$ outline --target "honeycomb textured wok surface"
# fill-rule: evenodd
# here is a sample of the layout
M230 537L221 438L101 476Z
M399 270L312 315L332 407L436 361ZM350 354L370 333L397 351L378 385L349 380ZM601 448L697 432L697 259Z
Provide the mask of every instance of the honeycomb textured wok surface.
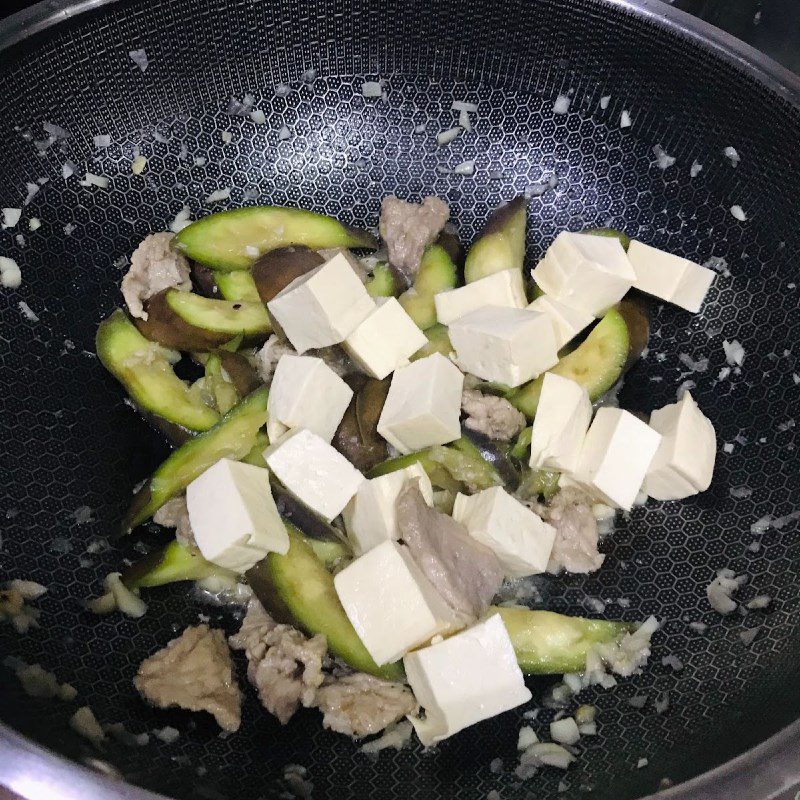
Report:
M557 797L633 798L656 790L663 777L678 783L741 752L796 718L800 707L800 550L796 416L800 416L798 274L800 182L794 161L800 133L798 110L706 46L660 24L590 0L504 4L347 2L311 4L232 0L163 0L159 3L119 2L81 14L11 48L0 62L1 206L20 207L29 183L46 178L15 229L0 232L0 251L22 265L23 285L0 293L0 419L3 425L0 575L47 584L39 627L22 636L1 625L0 653L42 665L78 689L77 703L30 699L22 694L11 672L2 666L1 720L73 759L101 757L132 782L173 796L248 799L285 797L284 767L305 766L316 797L395 799L442 797L474 800L497 788L502 798ZM140 661L204 614L231 632L238 624L233 613L199 603L183 585L150 591L144 618L93 617L82 608L107 573L164 537L147 529L106 548L138 483L167 453L163 441L140 420L92 353L95 327L120 301L121 261L148 232L163 230L186 204L193 217L254 202L297 205L374 228L382 195L445 197L464 241L472 239L495 204L529 190L527 265L532 267L559 230L608 225L701 263L715 256L718 274L700 315L653 303L649 352L624 381L623 407L646 412L672 401L685 380L717 430L719 450L712 489L682 503L650 503L622 516L602 546L607 562L596 575L541 578L542 603L555 611L638 621L653 613L664 622L645 673L581 698L598 706L598 736L580 740L580 757L566 775L547 769L524 784L512 775L524 707L477 726L426 753L417 745L369 758L346 739L322 729L317 712L303 711L283 730L247 689L242 731L224 738L206 716L151 710L137 697L131 682ZM103 723L122 722L134 734L172 724L181 738L137 748L111 742L100 755L66 725L77 704L89 704ZM705 588L723 566L750 577L738 599L770 594L770 608L723 618L709 608ZM452 100L478 102L472 130L440 148L435 135L457 123ZM225 114L229 99L251 92L267 123ZM741 342L745 361L725 378L724 340ZM37 154L44 122L56 123L71 135ZM79 185L86 171L109 178L108 189ZM364 98L362 82L383 80L383 98ZM553 712L544 710L531 725L545 738ZM144 73L127 54L141 47L150 61ZM767 515L779 524L757 535L750 525ZM138 153L148 158L144 173L132 175L131 162ZM452 174L455 165L475 160L474 176ZM227 187L231 199L210 206L207 196ZM664 170L656 162L655 145L675 160ZM553 113L559 94L571 99L566 115ZM733 145L742 159L736 168L722 151ZM660 660L671 653L683 663L680 672ZM549 682L531 680L536 703ZM61 178L66 161L76 164L77 177ZM644 710L627 703L633 695L647 695ZM758 635L748 647L739 635L756 627ZM110 136L107 148L94 147L94 135ZM40 230L29 232L28 217L41 218ZM632 127L620 128L621 112L629 111ZM740 222L729 211L737 204L747 217ZM489 770L495 758L504 760L500 775ZM670 707L658 714L654 703L666 697ZM700 635L688 623L708 625Z

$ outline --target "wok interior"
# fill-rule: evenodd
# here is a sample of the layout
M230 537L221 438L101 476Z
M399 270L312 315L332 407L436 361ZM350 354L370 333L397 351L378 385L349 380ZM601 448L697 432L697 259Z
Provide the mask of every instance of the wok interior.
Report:
M177 743L134 748L110 744L103 756L132 782L173 796L278 797L283 766L302 763L319 797L482 797L497 788L503 797L553 797L563 774L547 770L521 786L512 774L522 709L485 722L424 755L418 747L369 759L304 711L285 729L259 708L250 689L241 732L223 739L209 718L145 708L130 684L138 663L203 613L233 631L233 615L199 605L182 586L150 591L145 618L92 617L81 609L107 573L160 535L147 530L106 551L87 553L86 546L114 531L134 487L167 452L159 438L122 401L122 393L92 355L96 323L120 303L118 260L150 231L163 229L186 202L195 218L209 211L202 199L217 189L232 186L232 206L253 202L299 205L374 227L381 196L440 194L449 202L464 242L472 239L493 206L556 174L559 186L530 202L527 264L532 266L558 231L607 224L701 263L715 255L727 261L698 317L653 304L650 352L627 378L619 402L634 411L671 403L682 380L695 380L694 394L733 453L720 453L711 490L687 501L636 508L604 543L606 565L594 575L543 579L543 603L556 611L586 615L602 599L607 617L640 620L653 613L665 621L647 671L609 691L584 694L598 709L599 732L566 777L569 798L593 785L596 797L630 798L655 791L664 776L677 783L749 748L797 717L800 706L800 639L797 635L800 543L796 522L756 537L749 526L764 515L780 517L794 511L799 462L790 421L797 413L796 356L791 351L800 333L796 288L798 178L790 164L800 132L799 111L702 46L623 10L584 0L505 5L352 3L238 3L231 0L165 0L158 4L117 2L79 16L12 48L2 59L2 206L16 206L27 181L50 177L29 208L44 224L19 252L5 233L3 251L21 262L24 282L18 294L3 292L0 376L4 447L2 574L47 584L40 627L23 637L0 627L1 652L39 663L74 685L102 722L123 722L134 733L170 724L182 731ZM28 699L4 670L1 720L74 759L92 755L89 745L70 734L66 723L75 705ZM704 588L722 566L752 576L742 596L770 594L773 607L755 618L721 618L708 607ZM439 149L434 134L454 125L453 99L479 101L476 130ZM264 126L223 114L229 97L253 92L268 121ZM83 189L59 174L65 158L112 180L109 190ZM39 156L24 130L40 139L44 120L66 127L72 138ZM717 381L725 361L722 339L738 339L747 350L742 373ZM387 101L362 98L361 82L384 79ZM454 176L436 169L476 158L475 177ZM680 353L709 358L708 372L687 374ZM665 172L653 164L656 143L677 159ZM135 146L149 159L144 176L130 175ZM144 47L151 63L144 74L127 55ZM571 96L570 114L552 114L559 93ZM743 158L735 170L721 153L730 144ZM754 645L745 647L738 632L760 625ZM20 317L20 298L40 317L36 324ZM111 147L94 151L92 136L109 133ZM667 691L670 709L655 714L653 700ZM635 693L649 696L644 711L626 703ZM682 672L660 663L668 653L681 658ZM633 116L632 129L619 130L622 109ZM731 498L730 487L751 487L748 498ZM702 636L686 627L691 620L710 625ZM503 757L506 773L494 776L488 766ZM738 203L748 220L740 223L728 211ZM693 160L704 165L699 177L688 177ZM310 68L318 74L310 84L300 78ZM537 699L547 681L531 682Z

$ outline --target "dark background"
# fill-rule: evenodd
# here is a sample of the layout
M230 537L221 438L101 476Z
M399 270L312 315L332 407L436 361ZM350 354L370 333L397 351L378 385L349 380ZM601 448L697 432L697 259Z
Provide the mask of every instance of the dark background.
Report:
M672 5L697 16L730 33L755 47L796 72L800 73L800 0L666 0ZM0 18L35 4L31 0L4 0L0 5Z
M800 0L766 0L761 4L747 0L727 0L721 3L721 0L698 2L695 0L679 0L675 5L685 9L693 11L708 20L727 29L733 33L780 58L788 65L792 66L796 69L800 69L800 65L798 65L798 53L800 53L800 42L798 42L798 31L797 20L800 16L799 11ZM725 96L731 108L739 109L738 113L742 113L742 122L741 126L738 119L734 119L736 131L740 128L744 129L744 133L741 134L745 141L752 140L756 135L753 131L757 132L762 126L765 130L769 128L768 121L762 118L758 118L758 114L750 115L744 113L748 108L747 102L742 105L737 102L735 91L741 90L741 94L744 95L746 91L746 87L737 87L732 91L728 86L717 84L712 84L713 77L702 74L702 79L698 83L704 87L708 87L709 93L712 86ZM763 181L759 183L759 176L747 171L754 169L755 160L761 152L766 152L766 148L762 146L757 146L753 145L751 149L753 155L738 169L735 176L738 181L743 175L742 181L750 187L749 192L751 194L759 190L753 188L756 184L762 186L770 181ZM123 635L115 634L115 637L110 636L106 641L107 646L101 650L101 654L97 658L98 662L101 658L110 658L109 651L114 648L122 650L121 641L127 637L132 641L134 636L151 635L154 639L156 634L143 634L138 629L134 632L127 628L122 628ZM746 327L757 324L763 325L767 315L760 305L755 302L753 303L754 313L751 323L749 314L743 314L744 320L743 326L745 330L749 330L749 336L754 336L752 327ZM83 306L77 304L77 297L84 295L86 284L73 284L65 280L65 286L70 287L63 294L68 295L69 309L83 308ZM658 194L656 199L652 202L645 200L641 212L637 212L646 220L645 224L649 224L657 222L658 218L652 219L648 219L648 209L652 208L656 208L660 209L662 202L666 208L667 201L663 194ZM691 59L691 55L686 52L682 52L680 60L673 61L668 64L663 61L659 62L660 68L664 71L657 73L668 79L668 73L673 72L676 64L683 64L685 67ZM77 271L73 261L68 259L65 252L63 251L55 251L58 257L53 259L55 263L59 263L63 271L68 271L71 276L77 275ZM224 761L236 751L232 745L229 750L223 742L217 742L215 738L211 738L209 747L221 752L221 757L215 756L217 762ZM49 75L58 75L62 69L67 69L74 58L74 51L72 55L66 50L60 63L56 62L56 69ZM84 372L88 375L91 371L91 382L87 380L85 387L90 397L98 384L97 370L84 367ZM754 266L750 269L764 269L764 260L767 249L762 243L757 246L754 244L754 253L758 253L758 266ZM729 246L734 249L739 243L738 232L735 236L731 222L726 229L726 236L721 237L724 242L730 233L730 241ZM471 759L475 756L470 756L466 753L462 755L462 751L459 751L452 756L451 764L459 765L465 763L468 757ZM102 226L96 223L90 230L97 231L98 241L108 242L107 233L101 229L104 227L110 227L114 228L114 226ZM264 750L260 754L257 748L255 751L258 755L258 760L263 761L266 757L267 751L266 747L267 741L267 736L262 729L261 737L258 741L263 744ZM39 92L32 92L29 101L36 106L37 111L42 107L50 107L42 99L37 103ZM220 25L216 28L218 36L227 35L228 26L225 19L216 18ZM96 396L101 401L99 405L106 407L103 402L113 390L110 388L110 384L106 383L103 390L106 393ZM72 101L80 105L81 111L91 115L93 108L86 108L84 100L79 96ZM628 734L629 739L636 741L637 736L629 736L634 731L629 726L626 718L624 728L622 724L618 724L617 729L623 728ZM613 722L615 718L611 709L605 710L606 718L604 724L609 725L617 724ZM307 734L304 730L295 729L294 734L297 738L290 742L293 746ZM179 3L168 3L161 0L156 0L156 3L152 4L152 11L159 11L158 6L177 5ZM736 302L733 299L733 293L731 289L725 297L725 303L729 306L736 306ZM326 753L324 758L331 758L334 764L343 764L341 752L331 757ZM494 736L487 737L486 741L490 742L494 742L496 737L500 732L496 726L486 729L492 732ZM163 170L159 173L157 169L153 169L153 175L162 175L165 182L171 180L170 174ZM254 771L248 775L248 780L254 782L261 779L262 773ZM160 775L154 779L161 781L165 773L163 762L167 761L168 756L163 754L162 759ZM723 114L715 115L712 104L708 114L709 117L721 116L727 119L733 115L731 114L727 115ZM726 686L732 683L735 676L725 671L725 681ZM742 271L736 278L739 281L746 280L744 273L745 264L740 264ZM703 205L702 200L698 200L698 196L696 195L690 200L694 206ZM245 39L250 44L242 45L242 49L246 52L252 51L252 41ZM750 462L747 467L749 471L758 473L758 466ZM691 704L685 704L684 709L687 714L695 714ZM663 549L655 550L656 557L662 559L661 563L663 563L664 553ZM751 728L754 727L753 722L753 715L748 712L747 719L747 723ZM139 109L139 100L137 97L135 102L129 102L128 107ZM791 297L784 297L782 309L789 308L788 302L791 301ZM93 668L96 662L92 661L90 665L81 668L87 671L91 671L94 676ZM11 0L12 7L17 7L26 5L26 3L20 3L19 0ZM275 2L275 5L280 5L274 0L263 0L263 5L269 7ZM98 695L102 695L107 684L102 682L99 686ZM539 6L543 8L549 7L554 11L557 10L555 6L551 6L543 1ZM238 773L248 774L247 768L234 767ZM676 198L670 198L669 203L669 208L675 208ZM768 163L764 169L765 173L769 170L773 170L776 166ZM762 270L756 277L760 280L766 280L765 274ZM166 184L160 186L160 191L165 192L169 190L170 186ZM28 116L39 119L42 118L41 113L33 113ZM677 198L677 202L684 202L687 200L685 194ZM646 190L650 189L650 185L642 181L641 187ZM142 116L147 117L147 105L143 110L139 112ZM721 490L723 495L727 497L726 489L722 481ZM147 26L146 20L142 20L136 23L146 28ZM631 187L635 198L640 187ZM369 4L374 2L375 6L384 5L375 0L368 0ZM341 786L341 795L346 796L347 792L345 787ZM751 361L754 358L755 348L750 353L748 357ZM113 693L110 688L105 693L108 697L113 697ZM0 14L4 13L11 8L4 4L3 9ZM98 490L89 486L89 491L96 495ZM152 646L152 642L146 639L144 647ZM585 147L585 143L591 141L591 137L587 136L583 139ZM573 168L581 167L583 162L577 161ZM729 427L733 424L738 424L736 420L734 419L727 423ZM152 622L159 615L151 615L148 621ZM705 334L700 330L695 331L699 336L705 337ZM629 174L633 174L634 170L630 169L630 162L627 162ZM322 732L316 730L314 734L318 737L322 737ZM475 782L484 778L477 774L474 778ZM796 140L796 135L789 144L789 152L791 152L792 142ZM731 705L730 709L732 713L740 713ZM253 6L259 6L258 0L254 0L251 4ZM772 296L775 297L775 305L779 305L779 301L776 294ZM153 19L158 20L161 15L157 14L153 14ZM766 294L762 291L759 303L763 300ZM107 495L107 488L104 484L102 493ZM712 696L704 688L704 695L707 697ZM142 217L147 218L150 212L143 212ZM639 151L638 158L647 158L647 154L643 156ZM453 769L451 766L451 771L444 774L449 776L453 774ZM112 663L118 663L124 659L124 653L119 660ZM169 618L168 614L161 614L161 618ZM132 647L124 652L132 652L136 648ZM703 672L705 676L718 673ZM75 408L77 404L73 402L70 408ZM154 79L158 78L157 70L154 74ZM469 15L461 18L463 23ZM242 7L245 4L230 4ZM652 116L657 119L661 116L656 114ZM392 162L388 159L387 162L391 168ZM59 397L58 402L59 406L63 404ZM758 11L761 10L761 16L757 18ZM668 145L671 143L667 140L662 140ZM595 178L589 177L586 181L591 181ZM128 486L124 487L125 492L129 491ZM36 345L39 349L34 352L44 352ZM749 240L745 240L744 245L749 244ZM734 734L730 739L735 740L736 736ZM80 402L83 403L83 395L81 395ZM274 747L274 742L270 741L269 744ZM313 165L313 161L302 162L308 163ZM75 419L81 419L76 413ZM95 421L93 419L90 424L95 425ZM732 725L732 730L736 729L736 725ZM420 781L425 780L429 780L426 778L420 778ZM409 791L409 798L414 792ZM42 406L52 407L46 403ZM737 481L743 480L745 478L737 478ZM321 783L323 787L330 784ZM727 746L729 743L718 743ZM211 37L209 38L213 41L219 42ZM724 177L730 173L722 173ZM90 284L90 288L98 284ZM755 312L758 312L759 316L755 317ZM617 41L620 41L620 37L616 36ZM63 305L59 308L65 308L68 306ZM705 538L706 534L704 532L703 537L705 543ZM747 264L753 264L755 259ZM56 303L57 301L54 299L50 302ZM64 371L64 365L59 368ZM127 707L126 712L127 713L131 707ZM789 239L794 238L790 233ZM85 414L84 421L80 423L85 425ZM678 579L683 580L682 574ZM312 749L315 742L311 742ZM173 75L170 72L170 81ZM135 709L139 709L139 706L134 706ZM58 303L63 301L60 297ZM189 741L188 734L185 739ZM153 27L157 24L154 20ZM137 73L132 73L135 78ZM112 504L110 499L107 504ZM266 725L262 720L261 725ZM547 20L541 20L546 24ZM783 266L788 265L784 261ZM91 296L91 290L87 293ZM131 700L131 706L133 706L133 700ZM112 713L108 709L107 714ZM677 722L673 730L678 726ZM115 714L118 709L114 708ZM764 474L762 469L760 475ZM62 611L62 618L65 613ZM9 0L4 0L7 4ZM115 108L115 113L119 113ZM767 347L772 346L767 343ZM117 392L113 392L116 397ZM23 395L22 396L27 397L30 395ZM790 486L787 482L785 486ZM233 772L231 768L229 774ZM737 296L742 297L741 293ZM50 647L49 642L46 646ZM91 701L94 705L95 700ZM473 763L470 759L469 764ZM460 31L464 29L459 27ZM726 221L729 215L726 215ZM62 302L68 302L66 299ZM110 629L106 628L104 632ZM680 760L680 757L674 760ZM0 0L0 4L4 1ZM746 119L749 115L750 119ZM684 198L683 201L679 198ZM83 491L83 484L81 488ZM328 794L326 796L332 796Z
M775 59L796 72L800 73L800 0L671 0L670 4L695 15L729 32ZM0 4L0 18L34 4L31 0L6 0Z
M672 5L695 15L729 32L775 59L796 72L800 73L800 0L673 0ZM0 0L0 18L34 4L31 0Z

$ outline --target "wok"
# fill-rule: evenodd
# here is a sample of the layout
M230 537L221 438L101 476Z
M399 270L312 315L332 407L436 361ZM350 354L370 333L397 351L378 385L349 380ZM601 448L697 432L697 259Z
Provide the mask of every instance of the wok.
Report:
M0 206L20 207L28 182L49 178L25 208L22 226L2 233L1 249L22 266L23 285L1 294L0 417L3 425L1 575L45 583L40 626L21 636L1 625L0 651L54 671L104 723L122 722L135 733L170 724L181 732L177 743L133 747L111 742L99 753L66 725L77 704L28 698L2 667L0 782L26 797L144 797L147 790L177 797L274 798L286 791L282 768L292 762L306 767L317 798L483 798L495 788L503 799L557 797L635 798L671 785L664 798L772 798L800 779L800 533L796 517L798 481L798 312L800 80L727 36L653 0L515 0L494 4L344 0L249 2L242 0L49 0L1 23ZM159 535L145 531L106 550L93 545L114 531L136 485L165 454L164 444L122 401L121 392L92 354L96 323L119 304L120 262L148 232L163 229L186 203L196 219L211 191L232 187L230 207L254 202L299 205L374 227L381 196L438 194L448 199L463 239L470 240L495 205L553 177L558 186L531 198L527 257L532 265L559 230L609 225L701 263L714 256L719 273L700 316L654 304L650 351L627 378L620 402L631 410L648 410L673 401L678 384L690 380L722 443L712 489L683 503L649 504L619 519L599 573L543 580L544 605L557 611L639 620L652 613L664 621L648 669L611 690L584 694L598 708L599 736L582 741L583 754L567 775L548 769L523 784L512 776L522 708L481 724L425 753L417 746L367 759L350 741L321 729L317 714L305 711L282 730L249 693L241 733L225 739L204 716L150 710L130 685L138 663L203 613L232 631L238 623L229 612L199 605L181 585L148 592L149 612L140 620L89 615L82 602L100 591L102 577ZM722 618L708 606L704 588L724 566L750 578L739 598L769 594L770 609ZM454 124L453 99L479 102L475 131L440 149L434 135ZM225 114L229 99L250 91L267 117L265 126ZM108 189L84 187L60 174L66 160L111 180ZM745 361L726 378L723 340L741 342ZM38 155L46 121L70 133ZM362 81L383 79L386 99L362 97ZM149 161L142 176L129 169L137 146ZM709 360L706 371L690 371L678 354ZM150 62L144 73L128 54L142 47ZM664 170L656 164L655 145L676 161ZM568 114L552 112L559 94L571 97ZM447 172L475 158L474 176ZM660 660L671 653L683 663L680 672ZM644 710L628 704L633 695L648 696ZM730 145L741 157L737 167L722 152ZM109 134L110 147L94 148L97 134ZM43 222L35 233L23 223L31 215ZM552 712L544 711L534 727L544 730ZM493 775L489 763L500 757L505 770ZM548 681L530 682L538 700ZM769 514L765 533L750 526ZM759 628L750 646L739 634ZM669 708L657 714L654 703L667 697ZM619 128L623 109L634 124Z

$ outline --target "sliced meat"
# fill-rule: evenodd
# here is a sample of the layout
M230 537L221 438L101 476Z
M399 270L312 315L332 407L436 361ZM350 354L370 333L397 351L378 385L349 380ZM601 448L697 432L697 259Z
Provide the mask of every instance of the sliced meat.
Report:
M464 526L427 505L416 483L408 481L396 500L397 522L401 540L409 549L413 558L450 607L466 624L480 617L487 608L503 581L504 571L495 554L488 548L471 537Z
M340 677L327 678L316 694L315 705L324 713L323 724L325 728L356 738L375 734L407 715L415 715L418 711L418 703L409 688L402 684L387 681L362 673L354 673Z
M148 316L143 307L143 302L163 290L173 288L183 291L191 291L190 266L185 256L171 249L172 233L158 233L147 236L131 256L131 266L122 280L122 293L128 308L132 316L146 320Z
M382 203L379 225L381 237L385 240L391 265L402 274L409 285L418 271L425 248L435 241L449 219L450 211L447 203L435 196L425 197L421 204L408 203L392 195L385 198Z
M229 650L222 631L210 629L206 624L187 628L182 635L141 663L133 683L145 700L160 708L178 707L194 711L208 711L225 731L236 731L241 725L241 694L235 679Z
M273 334L267 340L261 348L257 351L255 356L256 362L256 368L260 377L265 383L270 384L278 362L283 355L297 355L296 351L288 342Z
M326 636L317 635L309 639L291 626L276 623L257 599L251 599L239 633L229 638L230 646L238 650L244 650L248 661L248 678L257 690L261 704L283 724L287 723L301 704L305 707L313 706L317 690L323 683L322 663L327 651Z
M297 355L296 350L287 342L273 333L255 355L255 367L261 380L268 384L271 382L278 362L283 355ZM320 358L338 375L342 377L359 371L355 364L341 348L333 346L314 350L307 351L304 355Z
M461 406L462 410L467 416L464 422L465 427L495 440L508 441L518 435L526 425L525 416L520 412L505 398L491 395L486 395L475 389L464 389Z
M591 497L576 487L565 487L554 496L548 505L533 504L535 510L542 518L556 529L556 536L548 567L548 572L557 573L563 569L571 573L585 574L598 570L606 557L598 551L598 530L597 521L592 510L593 501Z
M169 528L174 528L176 540L188 549L195 552L199 551L190 522L185 495L181 495L168 501L154 513L153 520L156 524Z

